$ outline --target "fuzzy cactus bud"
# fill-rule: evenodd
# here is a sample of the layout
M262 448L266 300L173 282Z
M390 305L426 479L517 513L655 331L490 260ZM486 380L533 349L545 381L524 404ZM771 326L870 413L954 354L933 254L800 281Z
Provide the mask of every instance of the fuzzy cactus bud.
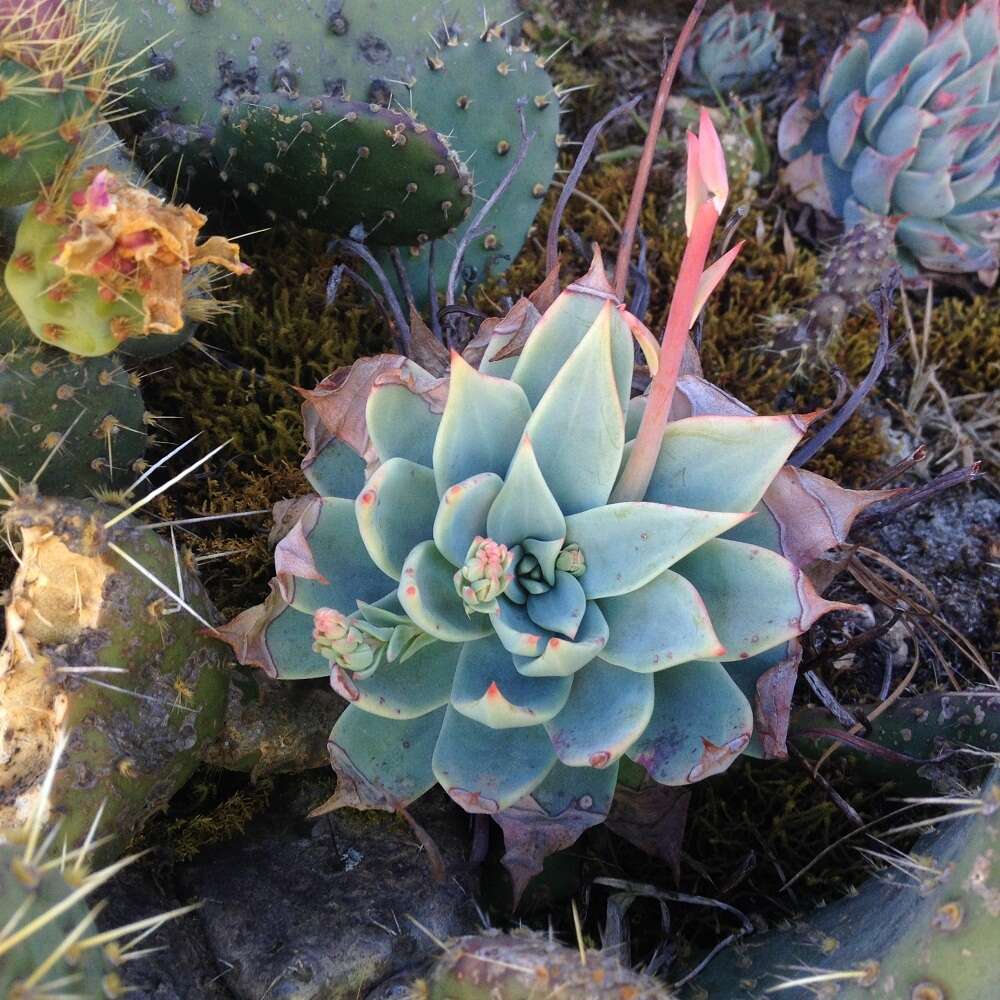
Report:
M489 612L497 598L505 592L513 577L513 556L507 546L477 535L470 547L464 564L455 575L455 587L469 611Z
M320 608L315 612L313 622L313 649L340 667L356 672L366 670L373 664L377 653L370 638L355 625L351 620L335 609L329 608Z
M581 577L586 571L586 560L580 545L576 543L568 543L560 552L556 559L555 568L561 571L567 572L576 577Z

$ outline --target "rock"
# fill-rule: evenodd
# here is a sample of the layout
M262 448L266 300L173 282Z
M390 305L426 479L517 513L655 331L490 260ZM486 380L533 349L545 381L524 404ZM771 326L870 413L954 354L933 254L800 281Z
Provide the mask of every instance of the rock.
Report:
M467 819L444 795L428 795L411 810L440 850L447 874L444 881L435 881L427 858L404 821L390 814L342 810L313 821L291 819L326 797L332 778L307 781L296 803L289 808L274 800L269 814L250 824L242 838L204 852L192 863L177 870L187 896L205 900L199 915L219 969L229 969L222 980L234 998L249 1000L354 1000L437 949L427 932L439 940L476 930L479 923L472 893L473 880L464 859L467 848Z
M1000 543L1000 500L987 482L980 481L968 486L957 487L937 496L914 508L888 518L876 527L860 530L856 534L930 587L940 601L942 617L981 650L988 650L995 640L996 618L996 596L1000 581L996 548Z
M164 948L122 968L131 1000L230 1000L233 996L225 987L225 968L216 961L209 948L199 914L195 912L166 923L139 947ZM173 889L171 871L162 862L159 852L153 852L120 873L98 897L108 901L98 920L99 929L103 931L179 907L193 901L189 898L178 898Z

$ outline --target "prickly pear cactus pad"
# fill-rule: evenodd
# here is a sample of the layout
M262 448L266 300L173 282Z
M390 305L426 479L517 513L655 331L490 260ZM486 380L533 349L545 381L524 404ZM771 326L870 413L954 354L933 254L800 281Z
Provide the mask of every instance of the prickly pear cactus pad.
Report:
M856 895L828 905L789 927L750 937L745 945L721 954L695 982L689 996L712 1000L757 1000L780 990L793 1000L806 1000L821 994L852 1000L877 996L895 1000L992 1000L997 996L996 954L1000 931L1000 866L996 852L1000 837L1000 776L994 771L977 794L924 800L938 818L916 823L916 827L937 827L920 840L911 854L899 853L894 865L869 880ZM817 994L817 986L836 984L836 993Z
M127 486L144 467L143 457L148 439L145 410L137 376L130 373L115 355L97 359L85 359L33 342L0 355L0 470L12 484L34 482L41 491L58 495L85 495L95 489Z
M129 519L105 527L116 511L103 505L38 498L27 492L4 515L4 529L19 543L19 566L6 610L6 638L0 653L0 828L17 827L46 793L41 783L59 730L67 733L69 754L58 769L48 797L70 846L80 842L102 801L106 825L119 835L112 848L122 851L132 830L167 801L197 767L199 751L220 729L229 685L220 646L200 633L214 613L198 579L167 540ZM180 601L171 598L150 576L162 582Z
M777 69L782 56L782 28L776 26L776 13L769 3L749 12L737 12L733 3L728 3L696 27L689 44L683 52L680 67L685 80L685 89L696 96L706 99L724 99L727 94L745 92L761 81L763 77Z
M97 870L93 866L95 852L101 841L100 814L96 814L91 825L92 838L80 847L68 852L57 839L58 829L45 820L48 804L43 791L21 827L0 833L0 995L7 1000L54 1000L58 997L72 997L81 1000L112 1000L131 992L118 972L123 963L143 956L134 950L137 943L162 924L197 908L197 904L142 919L123 927L100 932L94 927L99 907L89 911L86 901L124 867L137 859L136 855ZM66 741L60 736L42 784L47 791L59 766L66 766L61 757Z
M251 8L239 3L173 4L131 0L113 6L127 21L119 52L148 62L151 72L134 81L126 101L142 117L123 126L140 130L139 149L147 163L160 163L163 177L179 177L180 190L234 198L242 211L258 210L340 234L362 224L371 245L412 247L411 283L419 296L426 295L428 253L420 248L460 226L475 201L487 199L510 168L522 140L521 107L527 132L539 132L528 156L465 261L471 276L502 270L518 251L549 185L556 162L559 101L538 57L505 37L516 8L506 0L486 5L472 0L423 0L408 5L405 19L393 4L316 4L302 0ZM435 259L446 274L451 258L443 246Z
M53 181L65 161L79 149L83 135L99 122L98 110L117 82L109 64L118 26L110 16L95 16L84 0L1 0L0 5L0 206L17 205L35 198L42 186Z
M191 305L203 311L205 303L193 297L184 277L195 267L212 266L240 275L251 271L240 259L238 245L215 235L197 244L197 235L207 219L188 206L174 206L104 167L93 167L63 189L44 194L28 212L18 231L15 246L5 271L6 286L35 335L44 342L82 356L106 355L131 338L170 336L182 330Z
M831 58L816 92L799 99L784 113L779 132L779 150L788 163L784 179L799 199L843 220L846 228L874 222L895 225L899 259L913 275L920 270L957 273L996 268L1000 218L1000 118L997 114L1000 84L997 65L1000 42L1000 5L997 0L981 0L970 8L962 7L955 19L941 18L930 29L912 5L889 15L876 14L862 21Z
M332 806L397 809L438 783L469 812L493 814L506 831L508 862L522 874L538 870L539 858L605 818L614 791L619 760L626 752L662 784L685 785L721 772L751 743L755 713L737 678L752 692L760 676L782 659L787 643L835 605L819 597L800 568L843 535L855 512L877 494L855 495L782 466L809 423L806 417L756 417L707 383L683 381L685 417L668 424L649 487L639 502L608 502L639 426L644 400L629 400L634 346L598 256L590 274L569 286L539 319L518 357L491 362L501 343L492 343L478 369L453 353L449 379L435 379L410 360L384 355L337 372L307 396L304 414L310 451L302 467L318 494L275 511L283 534L274 554L277 574L268 600L219 630L243 660L287 680L330 674L333 687L351 703L331 732L329 751L340 782Z
M615 954L588 949L582 955L545 935L521 931L513 934L487 933L448 941L429 976L415 985L413 1000L492 1000L498 996L508 1000L541 1000L546 997L571 997L575 1000L671 1000L667 989L654 978L625 969Z

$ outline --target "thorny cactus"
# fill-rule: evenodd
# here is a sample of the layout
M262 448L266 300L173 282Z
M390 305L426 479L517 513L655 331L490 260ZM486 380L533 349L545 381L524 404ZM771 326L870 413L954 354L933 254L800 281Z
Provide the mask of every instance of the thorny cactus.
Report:
M938 831L923 838L909 855L894 853L890 867L868 882L856 895L826 906L794 925L751 938L713 960L696 980L689 995L700 1000L761 1000L779 988L792 1000L833 997L850 1000L880 997L890 1000L993 1000L997 995L996 959L1000 928L1000 778L995 771L978 793L919 800L939 813L937 820L912 820L915 829L938 826ZM907 818L899 817L899 826L907 826Z
M44 342L82 356L100 356L136 342L143 357L155 356L159 339L167 351L180 345L186 318L210 316L214 304L192 269L217 268L241 275L251 270L240 261L239 246L216 235L199 244L196 239L207 218L190 207L166 204L160 197L105 167L92 167L75 179L44 193L31 207L20 226L5 272L6 287L35 335Z
M788 163L785 179L800 200L844 220L845 228L878 223L895 226L900 262L907 271L974 272L996 268L1000 226L1000 122L995 105L1000 98L1000 5L997 0L981 0L970 9L964 7L954 19L941 18L931 30L911 5L892 15L876 14L862 21L830 60L817 91L797 100L784 114L779 131L779 150Z
M97 359L84 359L41 345L32 339L30 344L0 352L0 471L13 485L34 481L38 489L51 495L81 496L93 490L126 486L145 466L143 458L148 441L147 420L138 376L129 372L115 355Z
M205 592L183 554L156 533L104 505L38 498L25 492L4 515L3 527L19 544L19 563L6 609L6 639L0 651L0 828L16 827L37 805L49 757L61 731L67 734L69 755L59 766L49 796L54 813L61 818L60 836L78 845L102 800L106 823L120 835L119 851L134 828L163 805L196 768L201 750L219 733L226 704L228 678L221 646L199 633L215 616Z
M614 954L587 949L583 952L565 946L547 936L526 931L510 934L494 932L458 938L445 943L443 954L436 959L432 972L413 987L410 1000L493 1000L498 997L508 1000L543 1000L564 997L574 1000L671 1000L666 987L651 977L626 969Z
M686 785L722 771L751 744L757 684L783 664L787 643L836 606L817 595L800 567L842 537L856 510L882 494L855 495L782 466L810 421L797 417L758 417L699 379L676 380L689 322L671 319L661 352L615 302L598 252L589 275L567 287L541 315L524 299L487 345L478 369L453 352L449 379L435 379L413 362L389 355L360 361L308 393L304 411L310 450L303 467L318 496L278 507L277 577L268 600L220 630L243 660L287 680L330 673L333 687L351 702L329 736L339 790L330 806L399 809L439 782L468 812L492 814L503 827L518 888L540 865L539 858L606 817L621 758L626 752L662 784ZM726 189L722 149L706 114L700 139L689 135L689 228L706 254ZM677 283L694 317L739 248L702 273L705 261L689 254ZM630 401L635 329L657 373L650 396ZM499 350L530 329L517 356L493 360ZM680 419L666 423L675 382Z
M47 792L56 774L65 741L59 736L42 783L42 790L20 828L0 832L0 996L6 1000L55 1000L60 997L84 1000L113 1000L133 991L123 983L120 969L126 963L142 957L137 945L163 924L197 908L191 905L143 919L122 927L99 932L94 925L99 909L89 910L86 901L139 855L134 855L103 868L93 869L94 855L102 842L99 812L91 822L85 844L67 851L59 825L46 822Z
M43 185L51 183L67 159L75 155L85 134L100 121L98 111L117 82L109 64L119 26L110 17L92 17L86 0L0 0L0 206L16 205L34 199Z
M690 42L682 54L680 69L686 81L685 90L703 99L723 99L730 93L744 93L759 83L761 78L777 69L782 53L782 27L776 27L776 12L766 3L752 12L737 12L732 2L727 4L694 29Z
M510 168L521 142L520 100L527 130L540 132L523 166L465 259L468 268L479 275L505 267L519 250L551 179L557 154L558 96L535 55L503 37L517 9L506 0L485 8L479 0L421 0L407 5L405 18L393 4L314 3L298 0L276 5L161 3L156 0L121 0L114 6L128 19L119 52L149 63L150 72L133 83L125 102L142 116L124 124L140 131L139 150L147 163L160 163L163 177L179 178L181 192L206 204L221 193L245 213L260 211L344 236L360 224L372 246L410 246L412 286L418 296L427 294L427 243L453 232L468 214L474 199L487 199ZM444 244L435 255L445 274L451 258Z

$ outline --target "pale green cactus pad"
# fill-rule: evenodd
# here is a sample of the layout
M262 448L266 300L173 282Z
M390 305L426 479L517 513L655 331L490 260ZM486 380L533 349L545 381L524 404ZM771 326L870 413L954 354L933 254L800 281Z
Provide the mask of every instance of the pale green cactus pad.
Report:
M737 12L732 3L728 3L695 28L689 44L683 51L680 66L687 91L701 98L724 98L728 94L745 92L776 70L782 54L782 28L776 26L776 13L767 3L750 12Z
M520 878L538 869L541 857L605 818L614 792L619 761L626 753L664 785L686 785L722 771L752 743L758 685L789 657L788 643L836 605L819 597L800 567L843 536L857 510L883 493L855 495L784 465L810 420L793 416L757 417L701 379L682 380L680 402L695 415L669 423L647 495L638 502L609 503L643 400L630 400L634 346L598 258L590 274L567 288L540 318L518 357L492 363L499 344L491 344L478 370L454 353L449 379L436 379L407 359L390 356L361 360L306 395L307 476L319 495L278 512L286 533L276 547L276 580L266 604L246 612L221 631L242 659L286 680L331 674L333 687L351 703L331 732L330 753L340 781L334 804L393 810L439 784L469 812L491 814L504 827L509 857L520 846ZM536 848L523 849L528 827ZM765 739L752 750L769 756Z
M784 113L779 132L779 150L789 164L784 175L798 199L843 219L846 228L888 220L897 225L897 246L901 262L908 271L973 272L997 267L997 222L1000 217L1000 47L1000 7L997 0L981 0L952 19L939 19L931 30L912 6L891 15L874 15L861 22L832 58L816 92L799 99Z

